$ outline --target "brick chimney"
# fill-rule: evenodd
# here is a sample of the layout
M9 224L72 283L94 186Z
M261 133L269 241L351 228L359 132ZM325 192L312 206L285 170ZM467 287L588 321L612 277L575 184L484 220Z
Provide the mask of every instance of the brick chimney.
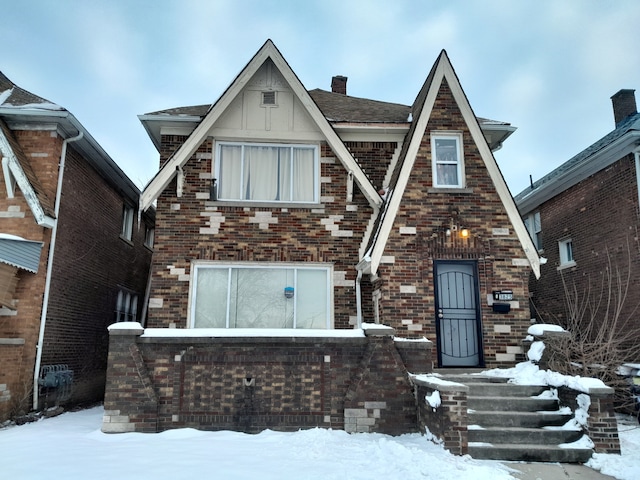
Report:
M337 93L341 94L346 95L347 91L346 84L347 86L347 77L343 76L333 76L331 84L331 90L333 93Z
M616 127L629 116L637 113L637 110L635 96L635 90L631 89L622 89L611 97L613 107L615 123Z

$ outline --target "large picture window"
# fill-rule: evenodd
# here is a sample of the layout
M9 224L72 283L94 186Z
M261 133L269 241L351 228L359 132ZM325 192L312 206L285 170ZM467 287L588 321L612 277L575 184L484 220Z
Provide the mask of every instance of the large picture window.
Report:
M331 267L326 265L306 266L289 265L283 266L248 264L221 265L223 264L195 264L192 283L191 326L198 328L292 328L325 329L331 328Z
M254 144L224 143L217 143L216 177L218 181L218 200L229 200L273 202L317 202L319 186L317 148L312 145Z
M462 141L461 135L457 133L435 133L431 135L433 179L433 186L443 188L460 188L464 187L464 167L461 147Z

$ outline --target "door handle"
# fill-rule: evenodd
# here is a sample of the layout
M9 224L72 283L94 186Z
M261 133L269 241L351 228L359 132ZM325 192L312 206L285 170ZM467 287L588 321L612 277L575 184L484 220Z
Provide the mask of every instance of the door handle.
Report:
M442 309L438 309L438 318L443 318L444 314L443 315L443 311Z

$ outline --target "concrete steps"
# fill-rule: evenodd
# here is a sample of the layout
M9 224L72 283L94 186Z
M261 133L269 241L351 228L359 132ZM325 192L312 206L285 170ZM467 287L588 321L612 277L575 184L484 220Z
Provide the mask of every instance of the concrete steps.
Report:
M545 393L549 388L545 386L529 386L509 384L508 379L464 374L460 372L449 373L440 371L444 379L464 384L469 387L467 402L469 419L468 428L469 454L475 458L481 459L540 462L585 463L593 453L592 449L573 446L569 445L583 438L583 431L560 428L572 418L571 412L560 409L558 400Z

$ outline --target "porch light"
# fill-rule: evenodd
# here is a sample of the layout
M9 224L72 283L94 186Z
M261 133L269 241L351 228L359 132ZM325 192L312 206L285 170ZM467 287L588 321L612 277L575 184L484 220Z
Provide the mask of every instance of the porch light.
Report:
M470 234L470 233L469 229L465 228L461 228L463 229L460 229L460 237L463 238L468 238Z

